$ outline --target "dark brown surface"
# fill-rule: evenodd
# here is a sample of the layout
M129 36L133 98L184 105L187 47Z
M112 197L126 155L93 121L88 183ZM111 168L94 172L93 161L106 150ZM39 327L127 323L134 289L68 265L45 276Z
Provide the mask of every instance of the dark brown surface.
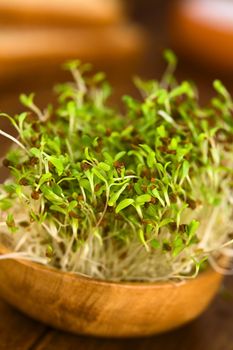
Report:
M112 339L101 339L86 337L72 335L47 328L40 324L24 316L0 300L0 350L96 350L151 350L219 350L233 350L233 278L228 278L225 283L225 290L215 300L207 311L203 315L193 322L184 327L172 332L158 336L138 339L124 339L120 340Z

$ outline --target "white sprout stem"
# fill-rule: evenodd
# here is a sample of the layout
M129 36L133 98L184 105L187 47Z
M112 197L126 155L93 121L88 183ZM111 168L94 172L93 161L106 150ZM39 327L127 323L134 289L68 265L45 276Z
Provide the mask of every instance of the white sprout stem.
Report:
M223 248L221 252L226 256L230 258L233 258L233 249L225 248L224 249Z
M233 247L232 249L230 248L225 248L233 244L233 240L232 240L230 241L229 241L219 246L214 248L214 246L212 249L208 249L203 252L206 254L210 254L216 252L222 252L225 256L225 254L229 256L232 256L233 258Z
M81 185L80 187L80 191L81 190L84 202L86 202L86 194L84 189Z
M64 241L57 235L57 231L56 233L55 229L49 227L44 223L42 223L42 226L46 231L54 240L58 242L58 243Z
M219 210L219 208L214 208L213 212L212 213L210 218L209 218L207 226L203 237L199 245L199 247L203 248L206 247L207 244L212 230L215 223L216 217Z
M72 72L74 78L77 85L78 89L79 90L84 94L86 93L87 89L84 81L81 74L80 74L79 70L75 69L73 69Z
M176 128L178 129L179 128L178 126L172 117L166 112L162 110L159 110L158 113L158 115L162 117L165 121L171 124Z
M20 240L18 242L15 248L15 251L18 252L24 244L26 242L27 238L27 234L28 233L24 234Z
M1 135L9 139L15 143L21 148L28 153L28 152L25 146L14 137L11 135L7 133L0 129L0 135Z
M65 140L68 152L71 159L73 162L74 157L71 145L68 139Z
M0 255L0 260L15 259L24 257L28 256L28 253L24 252L26 253L22 252L15 252L13 253L9 253Z
M44 121L47 119L47 115L43 115L43 114L39 108L33 103L31 103L30 106L31 110L38 116L39 120Z
M102 221L106 213L108 205L109 197L109 187L107 183L106 184L106 200L105 204L104 209L100 218L96 225L96 227L98 227Z
M211 265L212 266L214 270L223 275L233 275L233 269L229 270L218 265L216 261L215 261L213 257L210 256L208 260Z
M31 261L44 264L47 264L47 259L35 256L31 256L26 252L17 252L13 253L9 253L1 255L0 256L0 260L18 259L28 260Z

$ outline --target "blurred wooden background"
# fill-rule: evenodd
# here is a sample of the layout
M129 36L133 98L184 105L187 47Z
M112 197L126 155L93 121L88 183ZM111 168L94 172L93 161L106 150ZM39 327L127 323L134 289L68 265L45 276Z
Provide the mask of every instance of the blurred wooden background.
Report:
M51 97L50 92L52 85L69 77L61 70L61 65L65 60L78 58L85 62L91 62L98 69L105 70L108 74L112 83L119 87L123 86L130 76L138 70L139 63L145 51L146 41L146 35L142 28L133 23L127 14L127 10L119 0L75 0L50 2L45 0L37 2L33 0L14 0L10 1L0 1L0 109L12 113L16 112L20 106L16 103L18 93L33 91L37 92L39 103L47 103Z

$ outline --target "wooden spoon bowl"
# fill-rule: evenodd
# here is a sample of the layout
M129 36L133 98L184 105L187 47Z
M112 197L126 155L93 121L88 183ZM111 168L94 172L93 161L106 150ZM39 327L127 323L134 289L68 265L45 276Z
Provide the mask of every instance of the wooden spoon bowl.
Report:
M123 337L144 336L163 332L178 327L195 318L204 311L216 293L222 280L222 276L210 269L200 275L196 278L184 283L114 283L85 278L71 273L66 273L31 262L20 260L0 260L0 296L21 311L33 318L56 328L74 333L108 337Z

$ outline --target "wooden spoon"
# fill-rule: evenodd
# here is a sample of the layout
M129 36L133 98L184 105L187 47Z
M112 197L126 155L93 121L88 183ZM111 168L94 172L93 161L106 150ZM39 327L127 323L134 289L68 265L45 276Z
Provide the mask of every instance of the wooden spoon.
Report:
M0 260L0 295L9 303L33 318L59 329L75 333L109 337L123 337L144 336L163 332L180 326L192 320L204 311L216 293L222 280L222 276L210 269L202 273L196 278L183 283L112 283L81 277L75 274L63 272L28 261L18 260ZM0 252L5 253L5 249L1 247Z

